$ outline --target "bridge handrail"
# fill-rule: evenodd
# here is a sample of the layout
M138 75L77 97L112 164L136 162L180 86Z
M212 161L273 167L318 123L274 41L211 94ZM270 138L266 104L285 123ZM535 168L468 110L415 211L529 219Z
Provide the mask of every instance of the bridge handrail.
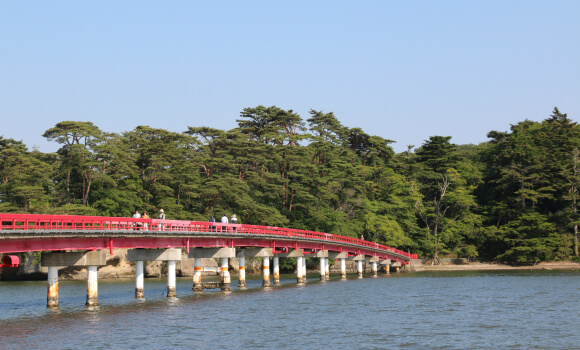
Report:
M0 230L142 230L180 232L201 232L230 233L251 234L306 238L359 245L391 252L412 259L416 259L418 254L411 254L395 248L380 244L355 238L320 232L268 226L237 224L229 224L179 220L142 219L119 217L82 216L72 215L22 214L0 213Z

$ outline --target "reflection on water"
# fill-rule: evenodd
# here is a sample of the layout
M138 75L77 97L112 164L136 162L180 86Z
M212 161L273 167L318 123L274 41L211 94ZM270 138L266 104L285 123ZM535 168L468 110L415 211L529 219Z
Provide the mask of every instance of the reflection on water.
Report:
M489 349L509 348L516 349L580 349L580 271L540 271L441 272L402 273L358 280L354 275L342 282L337 275L328 283L317 282L317 275L311 275L306 285L296 285L294 275L282 276L282 287L262 288L260 276L248 280L248 289L240 291L232 280L232 292L209 290L199 294L193 293L191 278L177 279L177 298L165 298L166 279L145 279L145 300L134 299L134 280L113 280L99 281L99 307L85 307L86 281L60 281L59 309L46 309L46 282L0 282L0 340L3 348L13 349L32 348L78 348L82 346L99 349L121 348L134 349L169 347L182 348L241 348L287 349L306 348Z

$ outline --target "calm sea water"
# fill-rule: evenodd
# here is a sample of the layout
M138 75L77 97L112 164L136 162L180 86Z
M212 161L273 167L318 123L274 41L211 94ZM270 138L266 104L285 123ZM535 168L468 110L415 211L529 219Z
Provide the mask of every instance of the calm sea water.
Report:
M46 309L46 282L0 282L0 348L5 349L155 349L159 348L240 349L488 349L580 349L580 271L546 271L433 272L404 273L358 279L354 275L341 282L337 277L326 283L317 282L317 275L312 275L305 286L297 286L293 275L283 276L281 287L262 288L260 277L248 280L248 290L238 290L232 277L233 292L209 291L194 295L190 278L177 280L177 298L165 298L166 279L145 279L145 300L134 300L134 280L99 280L99 307L85 308L86 281L60 281L59 309Z

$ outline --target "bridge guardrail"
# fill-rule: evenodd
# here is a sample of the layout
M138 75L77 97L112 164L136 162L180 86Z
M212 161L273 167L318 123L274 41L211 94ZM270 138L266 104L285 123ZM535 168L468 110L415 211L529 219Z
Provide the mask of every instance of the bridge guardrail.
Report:
M21 214L0 213L0 230L76 230L80 231L89 230L112 230L117 231L128 230L182 232L214 232L218 233L227 232L244 233L271 236L279 236L325 240L331 242L354 244L387 251L413 259L417 259L419 255L408 253L398 249L372 242L350 237L320 232L268 226L236 224L231 224L178 220L140 219L116 217L81 216L67 215Z

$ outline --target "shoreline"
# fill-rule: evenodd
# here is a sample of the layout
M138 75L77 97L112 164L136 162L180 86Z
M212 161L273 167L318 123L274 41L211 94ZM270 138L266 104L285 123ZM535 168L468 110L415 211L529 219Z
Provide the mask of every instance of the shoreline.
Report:
M513 265L497 263L485 263L477 262L471 263L456 264L450 263L439 265L425 265L413 266L410 270L415 272L426 271L475 271L498 270L576 270L580 270L580 262L543 262L533 265Z

